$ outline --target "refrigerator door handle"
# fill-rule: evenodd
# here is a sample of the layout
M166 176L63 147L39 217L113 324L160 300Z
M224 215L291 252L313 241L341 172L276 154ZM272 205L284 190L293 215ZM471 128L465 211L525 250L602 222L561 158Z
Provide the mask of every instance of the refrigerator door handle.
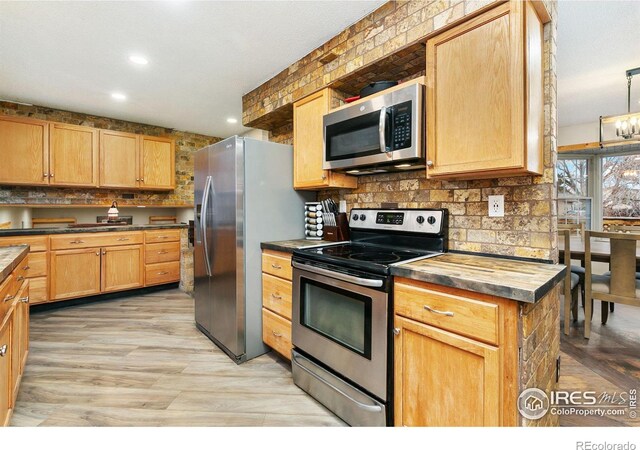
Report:
M210 261L208 252L207 231L207 213L209 201L209 197L211 190L212 180L212 176L208 175L206 179L204 191L204 196L202 205L201 218L200 222L201 226L201 232L203 244L204 251L205 267L207 275L210 277L212 276Z

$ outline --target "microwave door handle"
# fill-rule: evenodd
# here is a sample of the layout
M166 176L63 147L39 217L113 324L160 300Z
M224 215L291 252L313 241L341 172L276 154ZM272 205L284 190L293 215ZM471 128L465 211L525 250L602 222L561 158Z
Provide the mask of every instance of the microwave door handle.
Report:
M387 108L383 105L380 110L379 123L378 132L379 130L379 140L380 150L383 154L389 151L386 144L386 122Z

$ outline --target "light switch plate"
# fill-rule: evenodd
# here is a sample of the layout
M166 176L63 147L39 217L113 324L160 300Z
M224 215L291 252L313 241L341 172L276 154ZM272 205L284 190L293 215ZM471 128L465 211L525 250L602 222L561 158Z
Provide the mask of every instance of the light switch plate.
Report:
M504 217L504 195L489 195L488 198L488 207L489 217Z

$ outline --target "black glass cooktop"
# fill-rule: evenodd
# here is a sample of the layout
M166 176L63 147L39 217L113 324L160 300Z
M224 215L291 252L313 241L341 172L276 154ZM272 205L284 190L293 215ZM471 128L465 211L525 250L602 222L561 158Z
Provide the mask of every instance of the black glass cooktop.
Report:
M302 249L294 251L294 255L300 256L309 259L351 268L368 270L380 273L388 273L388 265L430 255L434 255L435 252L415 250L400 249L380 246L370 244L348 243L315 248Z

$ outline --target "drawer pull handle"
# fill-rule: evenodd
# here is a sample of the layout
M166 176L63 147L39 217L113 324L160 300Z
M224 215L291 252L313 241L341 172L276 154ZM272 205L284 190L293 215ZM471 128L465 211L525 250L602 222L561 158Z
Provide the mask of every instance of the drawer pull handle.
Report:
M118 238L117 241L127 241L131 239L128 238Z
M4 300L4 302L6 302L10 301L15 298L15 295L7 295Z
M272 268L279 270L282 269L282 266L281 266L277 264L273 263L271 264Z
M73 240L75 241L71 241L68 243L73 244L80 244L85 242L82 240Z
M7 344L4 344L4 345L0 347L0 357L4 357L6 355L7 351Z
M23 276L19 276L15 279L18 281L23 281L24 279L24 277Z
M169 252L165 250L162 251L158 251L158 254L166 254Z
M282 333L276 332L277 331L272 331L272 334L276 337L281 337L283 336Z
M162 236L157 236L158 239L166 239L170 236L160 235Z
M161 271L163 272L158 272L157 275L165 275L170 273L166 271Z
M277 293L272 293L271 296L272 298L280 300L281 298L282 300L282 296L280 295L275 294Z
M20 298L20 302L29 304L29 296L26 297L24 297Z
M428 306L429 305L424 305L424 309L432 313L438 314L446 316L453 317L454 315L454 313L449 311L443 311L437 310Z
M25 269L25 271L30 269L30 266L26 265L28 266L24 266L23 269L24 271Z

